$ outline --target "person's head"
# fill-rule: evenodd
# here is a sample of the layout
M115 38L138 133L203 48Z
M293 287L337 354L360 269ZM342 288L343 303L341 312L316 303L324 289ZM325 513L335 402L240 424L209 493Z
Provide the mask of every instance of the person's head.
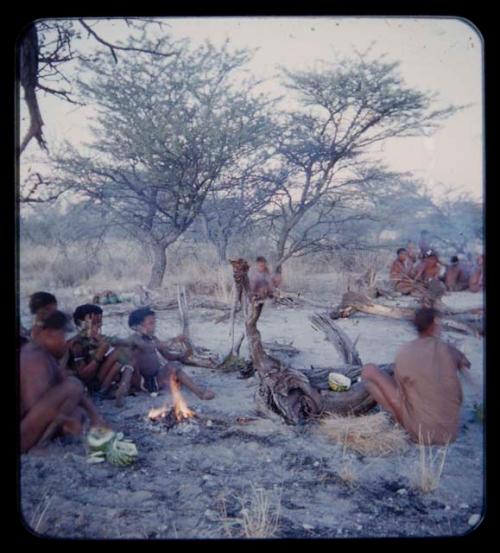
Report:
M129 314L128 323L129 327L142 333L150 336L154 334L155 330L155 324L156 320L154 311L148 307L143 307L145 308L140 308L133 311Z
M430 249L425 252L424 257L426 264L428 267L432 267L436 266L439 262L438 254L434 250Z
M54 295L43 291L39 291L41 292L36 292L30 296L29 307L31 314L36 316L38 320L42 320L58 309L57 300Z
M429 235L429 231L425 230L422 230L420 234L422 238L427 238Z
M451 265L458 265L459 263L459 259L457 255L451 257L450 262Z
M267 265L267 261L265 257L261 256L258 256L256 259L256 266L259 272L264 272L268 269Z
M414 323L417 330L420 336L433 336L439 334L439 323L438 312L433 308L426 307L422 307L416 311L414 319Z
M96 336L101 332L103 311L100 306L92 304L83 304L76 308L73 314L73 319L76 326L80 329L85 329L92 328L92 336Z
M397 251L397 256L399 261L403 262L407 259L408 255L408 251L404 248L399 248Z
M38 333L37 334L36 341L41 345L55 357L60 358L64 355L67 349L66 333L71 330L71 326L69 318L62 312L57 310L54 311L44 319Z

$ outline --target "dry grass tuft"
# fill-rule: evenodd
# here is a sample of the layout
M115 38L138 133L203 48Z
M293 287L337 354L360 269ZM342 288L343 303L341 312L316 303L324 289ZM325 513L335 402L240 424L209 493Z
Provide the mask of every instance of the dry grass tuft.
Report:
M52 496L50 496L48 492L46 492L33 513L30 522L30 526L36 533L43 534L45 527L44 523L45 519L45 515L52 501Z
M329 416L321 421L320 431L330 439L338 443L343 444L345 448L364 455L373 456L386 456L404 450L408 445L407 434L401 427L394 424L387 413L381 412L375 414L357 417L344 417L336 415Z
M429 493L436 490L439 486L448 450L449 444L441 447L435 447L425 444L420 434L419 436L419 457L417 469L418 474L417 483L417 488L424 493Z
M278 494L273 491L269 491L252 484L250 492L244 496L239 498L241 506L240 516L235 518L227 516L224 500L222 503L221 516L221 521L225 535L233 538L237 537L250 538L271 538L276 535L279 525L279 521L281 506L281 488Z
M344 437L344 444L342 452L342 457L340 467L338 474L345 484L353 487L358 479L358 474L354 466L353 461L351 457L347 455L347 443Z

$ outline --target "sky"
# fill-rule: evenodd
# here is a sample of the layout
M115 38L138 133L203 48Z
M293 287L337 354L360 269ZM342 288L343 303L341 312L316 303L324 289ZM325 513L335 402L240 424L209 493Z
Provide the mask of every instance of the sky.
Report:
M470 106L444 122L443 127L431 137L392 139L379 147L376 155L394 170L411 172L430 186L434 197L439 198L444 188L451 187L454 194L468 193L477 200L483 200L483 57L481 38L477 31L465 21L449 18L341 18L337 17L215 18L164 18L174 39L188 37L195 46L207 40L217 45L228 39L233 47L258 49L248 67L255 77L266 80L262 88L272 94L284 93L279 83L278 74L280 65L290 70L314 68L319 60L331 62L372 46L371 55L375 57L386 54L388 60L399 61L401 74L407 85L422 90L439 92L440 102L436 107L452 104ZM40 106L45 123L44 130L50 147L67 140L78 146L90 138L88 127L93 108L77 108L53 97L40 96ZM125 38L125 25L119 20L101 20L96 25L96 31L111 42ZM33 142L23 155L22 164L37 150ZM81 40L81 49L93 48L96 42Z

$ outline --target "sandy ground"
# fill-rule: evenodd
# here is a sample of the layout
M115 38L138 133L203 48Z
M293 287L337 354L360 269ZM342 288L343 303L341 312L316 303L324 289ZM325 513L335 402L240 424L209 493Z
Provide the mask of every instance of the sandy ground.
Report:
M314 425L295 427L258 417L255 411L254 394L258 383L255 377L240 380L238 373L223 374L203 368L185 368L188 372L213 389L217 395L213 401L201 401L188 391L183 392L191 408L199 415L197 422L167 430L147 420L148 409L170 401L169 394L155 398L144 395L127 398L125 407L119 411L111 400L97 403L109 422L137 444L141 456L131 468L87 464L83 442L54 443L44 450L35 450L21 458L22 509L27 525L42 535L79 538L216 538L242 535L242 508L251 508L249 502L257 487L266 490L271 510L279 515L275 537L455 536L471 531L470 516L483 513L483 425L475 420L472 411L473 402L482 401L483 339L455 334L444 334L470 358L477 389L465 384L460 438L449 447L439 488L427 495L418 490L419 447L409 444L404 452L385 457L369 457L343 451L342 446L328 441ZM314 310L268 306L258 324L265 341L291 342L301 353L289 361L298 368L334 365L340 360L333 346L311 327L308 317ZM358 349L364 362L391 362L400 346L415 337L410 323L361 315L337 323L354 339L359 335ZM213 324L214 313L196 309L191 311L191 331L194 342L224 355L228 350L229 323ZM171 337L179 332L176 312L158 312L158 336ZM105 317L104 333L128 335L125 316ZM481 305L480 297L465 292L445 298L450 305ZM352 474L352 483L343 479L341 468L348 465ZM238 424L237 417L257 417L251 424ZM75 306L63 299L62 308Z

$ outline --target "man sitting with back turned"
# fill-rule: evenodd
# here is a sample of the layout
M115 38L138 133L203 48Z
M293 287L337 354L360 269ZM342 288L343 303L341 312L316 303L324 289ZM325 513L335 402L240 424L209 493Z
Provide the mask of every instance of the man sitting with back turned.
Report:
M439 323L437 312L431 308L421 308L416 313L414 321L419 337L401 348L396 356L394 377L382 372L376 365L368 364L362 369L362 379L371 395L383 409L389 411L411 436L412 440L431 445L442 445L455 440L459 430L459 418L462 401L462 390L458 372L470 367L470 363L462 353L452 346L439 339Z

